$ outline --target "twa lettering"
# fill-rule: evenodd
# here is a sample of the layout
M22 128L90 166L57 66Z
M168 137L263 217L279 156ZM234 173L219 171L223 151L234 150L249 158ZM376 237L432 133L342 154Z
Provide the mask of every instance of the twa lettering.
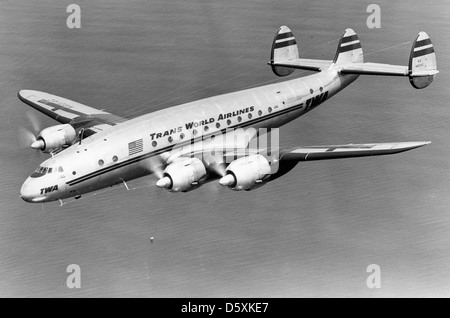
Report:
M310 98L307 100L306 101L306 105L305 110L307 111L311 110L317 106L321 103L325 101L328 97L328 91L325 92L320 94L314 97Z
M58 190L58 185L53 185L55 186L52 186L40 189L40 193L41 195L45 193L45 194Z

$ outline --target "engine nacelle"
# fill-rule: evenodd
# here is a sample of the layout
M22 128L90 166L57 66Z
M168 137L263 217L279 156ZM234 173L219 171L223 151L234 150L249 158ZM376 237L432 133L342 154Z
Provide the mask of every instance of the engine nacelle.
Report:
M197 158L191 158L178 161L171 164L164 170L163 177L155 184L161 188L165 188L172 192L184 192L192 190L196 188L201 185L206 178L206 169L202 161Z
M40 149L44 152L48 153L54 150L59 149L66 145L70 145L76 138L77 134L75 130L71 125L67 124L62 124L49 127L42 130L38 136L36 141L31 146L36 149Z
M236 191L249 190L262 186L264 184L266 177L272 173L270 162L263 156L258 154L237 159L230 164L225 171L226 175L219 180L220 184L227 186L231 189Z

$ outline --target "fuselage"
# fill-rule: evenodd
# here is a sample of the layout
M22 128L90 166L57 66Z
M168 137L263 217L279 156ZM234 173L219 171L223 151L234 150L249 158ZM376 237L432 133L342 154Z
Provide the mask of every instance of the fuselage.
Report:
M141 177L153 173L150 167L156 164L157 158L168 154L176 147L185 144L190 144L221 134L230 129L251 127L256 128L277 128L308 112L344 88L356 79L359 75L349 75L341 76L333 66L328 70L309 76L212 97L168 108L131 119L84 139L44 161L24 183L21 189L21 197L27 202L45 202L81 196L83 194Z

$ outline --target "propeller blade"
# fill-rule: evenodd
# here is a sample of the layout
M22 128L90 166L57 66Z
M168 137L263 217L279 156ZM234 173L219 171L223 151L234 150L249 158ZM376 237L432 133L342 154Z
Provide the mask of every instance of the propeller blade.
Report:
M28 147L35 142L36 142L36 138L34 134L29 130L25 128L21 127L19 127L19 131L18 134L20 145L24 147Z
M210 165L209 168L210 170L215 172L218 175L222 177L223 177L227 174L225 173L226 167L226 166L223 162L222 164L218 164Z
M36 136L39 132L42 125L36 113L32 111L27 111L25 114L28 120L29 124L28 126L31 126L31 130L23 127L19 127L19 131L18 134L20 145L24 147L30 147L38 150L43 148L46 146L42 140L38 140Z
M159 179L163 178L163 172L164 164L162 158L161 158L158 156L156 156L145 161L144 163L145 167L149 170Z
M41 130L42 125L38 116L37 117L37 113L32 111L27 111L26 114L27 117L35 134L39 133Z

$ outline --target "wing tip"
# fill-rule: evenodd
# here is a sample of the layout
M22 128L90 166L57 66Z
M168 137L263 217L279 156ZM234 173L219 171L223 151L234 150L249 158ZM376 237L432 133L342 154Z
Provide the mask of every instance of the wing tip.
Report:
M19 99L19 100L23 101L27 99L26 96L30 94L27 93L31 91L27 90L19 90L17 94L17 95Z
M17 94L19 99L23 100L26 99L30 99L31 96L38 96L36 95L44 93L42 92L41 92L33 90L25 89L21 89L23 90L19 90Z
M399 143L398 145L399 149L410 150L421 147L431 144L431 141L418 141L416 142L407 142Z

